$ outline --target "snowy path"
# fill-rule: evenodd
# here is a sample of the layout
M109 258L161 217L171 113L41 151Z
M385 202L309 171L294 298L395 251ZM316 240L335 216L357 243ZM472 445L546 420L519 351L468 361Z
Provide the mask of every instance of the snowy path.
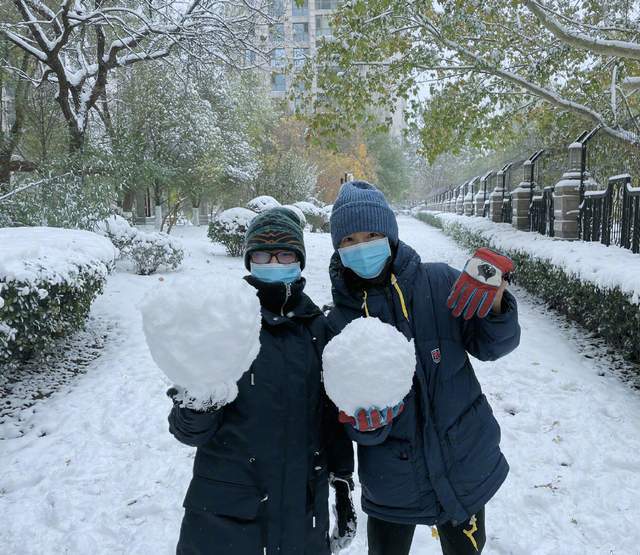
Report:
M39 404L32 421L33 428L22 438L0 441L0 514L4 515L0 535L1 552L9 554L172 554L182 514L181 503L190 475L193 450L177 443L167 432L166 417L170 404L164 395L165 386L147 351L136 306L142 295L156 284L160 276L143 277L117 272L94 307L94 315L112 321L116 327L101 357L68 389ZM640 397L607 372L602 377L601 363L584 357L570 333L558 329L557 319L526 297L519 300L523 342L518 350L495 364L475 362L477 374L503 428L503 449L511 465L510 478L487 508L488 536L487 554L539 555L640 555ZM238 279L245 273L240 260L225 257L207 241L205 228L178 230L190 251L182 270L215 284L219 279ZM460 268L468 255L438 231L410 218L400 218L401 237L418 250L425 260L444 260ZM307 235L309 295L320 305L331 298L326 268L332 250L328 235ZM441 552L427 529L421 526L416 533L412 555L435 555ZM346 555L366 555L366 521L361 513L358 539Z

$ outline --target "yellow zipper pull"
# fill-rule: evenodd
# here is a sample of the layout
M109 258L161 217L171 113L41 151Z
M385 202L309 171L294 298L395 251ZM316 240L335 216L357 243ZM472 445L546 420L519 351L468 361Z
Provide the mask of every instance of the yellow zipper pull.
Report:
M370 317L370 316L367 303L368 294L366 290L363 290L363 308L365 313L365 317Z
M404 298L402 291L398 283L396 276L392 272L391 277L391 283L395 289L399 297L403 314L406 320L409 321L409 317Z

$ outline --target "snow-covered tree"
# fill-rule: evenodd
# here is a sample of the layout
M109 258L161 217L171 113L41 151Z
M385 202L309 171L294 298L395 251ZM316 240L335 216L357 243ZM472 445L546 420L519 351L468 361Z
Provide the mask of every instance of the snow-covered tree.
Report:
M239 65L246 50L255 50L255 25L265 14L261 0L188 0L184 2L164 0L10 0L11 9L0 21L0 33L38 63L40 74L35 78L25 75L21 69L5 62L5 66L29 79L36 85L46 80L57 86L56 98L66 122L69 134L69 150L74 153L82 149L91 111L100 109L100 101L106 94L108 81L114 70L142 62L165 59L175 52L186 54L202 61Z
M204 196L217 201L221 189L247 186L257 172L256 157L234 101L237 92L231 79L220 70L210 77L216 81L216 87L210 89L201 83L194 83L193 76L183 73L166 74L149 65L133 68L121 77L112 115L113 133L113 156L117 179L126 191L147 190L151 192L155 205L175 213L198 206Z
M331 131L351 127L353 121L376 117L371 107L393 108L398 97L415 99L410 105L419 127L425 149L432 159L440 153L469 144L482 145L528 121L545 104L557 112L572 113L588 126L600 126L603 132L629 144L640 145L639 101L640 79L640 45L638 41L640 15L635 4L619 0L601 2L557 0L486 1L352 0L339 9L334 22L335 39L320 50L318 84L325 94L317 97L316 127Z

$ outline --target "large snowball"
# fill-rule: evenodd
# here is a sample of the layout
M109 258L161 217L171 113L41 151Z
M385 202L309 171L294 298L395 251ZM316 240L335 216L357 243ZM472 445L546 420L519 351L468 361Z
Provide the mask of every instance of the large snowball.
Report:
M350 415L354 415L357 409L375 407L382 408L395 406L407 395L411 388L416 365L416 358L413 340L409 341L394 327L375 318L359 318L348 324L339 335L332 339L325 348L323 355L324 380L326 392L339 409Z
M186 389L190 397L205 402L211 399L220 404L225 404L234 400L238 393L237 382L256 357L260 347L259 337L261 326L260 306L255 289L243 280L218 281L211 283L193 279L177 279L172 281L160 282L156 290L145 299L141 307L145 337L154 361L172 382Z

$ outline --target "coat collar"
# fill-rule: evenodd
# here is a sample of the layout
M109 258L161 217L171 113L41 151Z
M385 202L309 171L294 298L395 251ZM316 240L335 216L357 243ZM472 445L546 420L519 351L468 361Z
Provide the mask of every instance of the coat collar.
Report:
M350 280L344 278L346 270L342 263L338 253L334 252L331 261L329 271L332 284L332 296L335 304L361 310L363 301L363 289L350 287ZM410 302L413 291L412 284L421 262L419 255L410 247L401 241L399 241L392 264L390 273L396 276L398 283L404 294L406 301ZM384 293L385 288L392 284L381 285L377 284L367 288L368 295L373 296Z
M293 318L311 318L321 314L320 310L303 291L307 280L302 277L290 284L288 289L284 283L268 283L260 280L249 274L243 278L257 290L257 295L260 301L263 319L271 325L277 325L289 321Z

